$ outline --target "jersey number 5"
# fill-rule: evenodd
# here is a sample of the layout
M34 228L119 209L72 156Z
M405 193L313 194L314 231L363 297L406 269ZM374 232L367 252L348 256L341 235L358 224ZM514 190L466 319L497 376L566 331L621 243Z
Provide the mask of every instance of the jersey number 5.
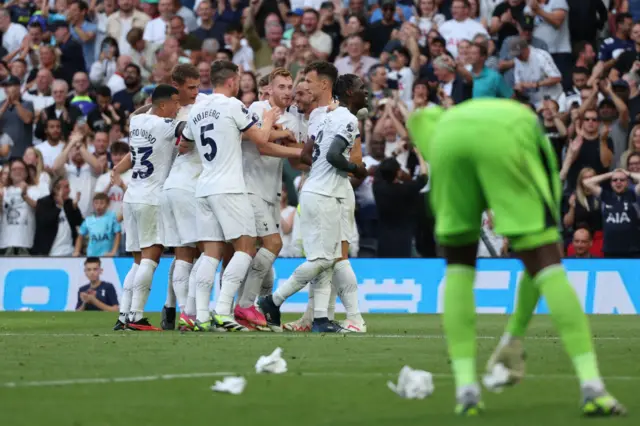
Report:
M206 133L214 130L214 125L215 124L211 123L201 127L200 132L200 142L203 147L208 146L211 148L211 152L205 153L204 158L208 161L212 161L215 157L217 153L217 145L213 138L207 137Z
M139 147L136 153L136 149L132 147L131 150L132 167L134 171L133 170L132 177L134 179L145 179L152 175L154 171L154 167L152 163L148 160L151 155L153 151L153 147ZM145 168L140 170L136 169L137 158L137 154L141 155L139 166L143 167Z

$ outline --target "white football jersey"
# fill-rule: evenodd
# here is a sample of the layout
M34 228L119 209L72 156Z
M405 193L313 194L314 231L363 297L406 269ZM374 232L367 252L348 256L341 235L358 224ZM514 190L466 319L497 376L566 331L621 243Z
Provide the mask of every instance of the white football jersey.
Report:
M346 141L348 145L343 154L347 160L355 142L360 135L357 118L346 107L339 107L326 115L324 122L317 132L314 139L313 162L307 179L301 192L310 192L338 198L345 198L349 187L348 174L333 167L327 160L326 155L335 137L340 137ZM309 131L311 134L311 123Z
M308 122L307 134L307 138L311 138L315 140L317 137L318 133L321 129L325 120L327 113L327 106L315 108L311 113Z
M307 121L304 116L304 114L300 113L295 106L291 106L282 114L281 118L278 123L282 124L284 129L289 130L293 132L297 142L303 144L306 142L307 134Z
M202 163L196 147L190 151L184 154L178 154L174 161L164 185L164 190L173 189L181 189L195 194L197 180L201 173L202 169ZM186 121L193 104L182 107L179 111L177 116L177 120L182 121ZM195 101L206 101L206 99L199 100L200 96Z
M159 205L160 201L159 195L170 168L173 157L175 142L177 137L176 132L179 121L174 119L164 118L151 114L139 114L131 118L130 124L129 141L132 159L132 170L131 179L124 197L124 202L131 203L154 205Z
M241 140L241 132L245 131L257 122L257 117L253 117L238 99L227 97L221 94L212 94L206 101L195 104L189 113L187 124L183 132L185 139L195 142L203 167L202 171L196 185L196 197L204 197L215 194L234 193L245 193L246 189L243 174Z

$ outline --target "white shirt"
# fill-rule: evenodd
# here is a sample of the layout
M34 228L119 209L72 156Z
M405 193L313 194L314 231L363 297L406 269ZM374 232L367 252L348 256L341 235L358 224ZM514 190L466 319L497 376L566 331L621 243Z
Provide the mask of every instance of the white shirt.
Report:
M32 247L35 233L35 210L30 207L22 197L22 192L20 188L16 186L11 186L4 189L2 217L2 223L0 229L0 249L11 247L25 248L29 249ZM32 199L37 201L41 195L36 186L32 186L27 189L27 195Z
M33 103L34 111L37 117L39 113L47 107L54 104L54 100L52 96L49 96L38 93L34 94L27 92L22 96L24 100L27 100Z
M279 257L294 257L294 252L297 252L297 250L293 250L293 228L288 234L284 234L282 226L279 226L279 232L281 237L282 243L282 248ZM287 206L283 209L281 209L280 216L281 221L283 220L287 220L292 213L294 213L293 221L295 221L296 212L296 208L292 206Z
M189 192L195 194L196 187L196 183L202 171L202 162L197 150L195 148L184 154L178 154L174 161L163 187L164 190L173 189L181 189ZM177 116L177 120L182 121L186 121L189 113L194 105L186 105L180 109ZM203 96L199 95L196 99L196 103L203 100Z
M389 79L394 80L398 82L398 87L400 99L406 104L410 103L412 100L412 94L414 79L414 74L410 67L404 67L398 71L391 71L387 74Z
M130 51L131 51L131 47L127 40L127 36L132 27L133 19L133 15L126 19L121 13L119 21L121 25L120 30L120 37L118 41L119 50L121 55L129 55ZM96 54L99 56L100 51Z
M110 200L109 209L117 215L122 214L124 192L120 186L114 185L110 185L110 171L101 175L97 180L95 186L95 193L103 192L107 194ZM131 180L132 170L128 170L120 176L123 182L128 186Z
M51 145L49 141L46 141L36 146L36 149L42 154L44 166L52 168L56 158L63 152L65 145L61 140L58 144L54 146Z
M191 32L195 31L198 27L197 20L194 11L184 6L183 6L175 13L179 16L182 17L184 22L185 28L185 32ZM196 10L195 6L193 10Z
M429 17L411 16L409 21L414 24L417 25L420 31L420 35L419 42L421 46L426 46L427 42L427 36L430 30L435 27L439 27L447 21L444 15L439 13L435 13L433 17Z
M90 165L86 163L79 167L72 163L67 163L65 166L66 173L69 181L71 194L70 195L71 199L75 199L78 192L80 193L80 199L78 203L78 208L81 212L83 217L87 217L92 211L93 207L93 199L96 177L94 174Z
M131 180L124 197L124 202L134 204L159 205L160 201L160 192L169 172L173 157L176 139L176 133L179 121L173 119L160 117L152 114L140 114L132 117L130 123L130 143L132 158L132 171Z
M2 34L2 46L6 49L8 53L11 53L20 47L23 39L27 36L28 32L24 25L14 23L10 23L7 31Z
M249 45L246 39L239 40L241 46L233 55L232 62L242 68L246 71L250 71L253 69L254 59L254 51ZM226 45L226 49L231 49L231 45Z
M49 253L50 256L69 256L73 254L74 248L74 244L72 236L72 232L63 208L61 208L58 221L59 220L57 233Z
M116 73L113 73L107 82L107 86L111 91L112 96L117 93L121 91L126 89L126 85L123 77Z
M544 50L529 46L530 50L530 56L526 62L515 57L514 79L516 84L524 82L538 82L550 77L562 77L558 69L550 54ZM560 83L550 86L541 87L536 91L532 91L528 92L532 104L536 105L543 100L544 96L549 96L556 101L562 93L562 87Z
M160 17L159 17L152 20L146 24L143 35L143 40L153 43L157 43L161 44L165 42L166 36L166 22Z
M258 196L269 203L275 204L278 200L282 184L283 162L283 158L272 157L260 154L256 145L247 139L242 142L243 168L244 178L247 192ZM272 109L270 102L265 100L255 102L250 106L249 111L252 117L258 117L257 125L261 128L263 113ZM286 115L291 113L285 112L277 122L282 124ZM286 121L293 122L292 117Z
M345 198L350 185L347 173L337 169L330 164L326 157L329 149L335 137L340 137L346 141L348 145L343 154L347 160L356 140L359 136L358 119L346 107L338 107L337 109L327 114L321 129L314 139L313 162L307 179L301 192L310 192L338 198Z
M308 124L308 131L307 138L315 139L322 127L327 114L327 106L315 108L311 113L309 117Z
M206 197L210 195L229 193L246 193L246 188L243 175L241 140L241 132L245 131L258 121L258 117L253 117L238 99L215 93L205 102L196 104L189 113L187 124L183 132L183 137L188 140L194 141L203 165L203 169L196 186L196 197Z
M471 41L476 35L480 33L488 35L486 29L479 23L469 18L468 17L465 21L459 22L453 19L447 21L439 28L439 32L446 41L446 48L453 56L457 58L458 52L458 44L463 40Z
M312 34L308 37L309 41L309 45L314 49L322 53L329 54L332 52L333 41L329 35L320 30L318 30Z
M367 176L362 182L360 186L355 190L356 201L358 205L363 206L375 205L375 198L373 192L373 176ZM365 165L368 169L374 166L378 166L381 162L368 155L362 158L362 160Z
M543 19L539 16L535 16L535 27L533 33L533 37L537 38L547 43L549 53L555 54L558 53L571 53L572 49L570 32L569 27L569 8L567 0L550 0L545 4L541 4L541 9L548 13L558 10L564 10L566 14L565 18L558 29ZM527 5L523 13L530 14L532 10Z
M310 8L314 9L319 12L322 2L323 4L324 0L291 0L290 4L291 6L291 10L299 9L303 9Z

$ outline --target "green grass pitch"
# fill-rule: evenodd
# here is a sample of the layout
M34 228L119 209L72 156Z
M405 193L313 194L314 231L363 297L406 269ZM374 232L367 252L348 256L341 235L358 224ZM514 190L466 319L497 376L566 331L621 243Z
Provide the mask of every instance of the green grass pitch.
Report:
M10 426L30 425L103 426L262 424L277 426L402 426L417 425L568 426L582 424L640 424L640 317L598 316L590 317L601 368L611 392L626 404L631 414L626 418L598 420L580 418L577 379L547 316L535 317L526 344L528 356L528 378L521 384L500 394L483 393L487 412L480 418L463 419L453 416L454 393L439 316L431 315L367 315L369 334L363 336L253 333L112 332L116 314L87 313L0 313L0 424ZM396 380L398 372L406 364L435 374L435 394L425 400L402 400L386 387L387 380ZM479 370L483 367L504 327L506 316L478 316ZM254 365L260 355L265 355L281 346L290 371L283 375L255 375ZM227 372L245 376L249 382L243 394L238 396L211 392L210 386ZM158 315L151 316L152 323L159 324Z

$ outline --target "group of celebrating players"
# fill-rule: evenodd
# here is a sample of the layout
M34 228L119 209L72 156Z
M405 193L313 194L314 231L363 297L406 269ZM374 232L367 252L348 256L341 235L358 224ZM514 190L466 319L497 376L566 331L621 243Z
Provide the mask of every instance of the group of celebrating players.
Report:
M134 262L125 279L120 313L114 330L158 331L143 314L155 270L165 247L174 247L175 257L170 268L167 302L163 310L162 329L176 329L176 300L180 311L178 326L183 331L269 331L366 332L366 325L359 311L356 278L348 258L349 242L355 234L355 198L348 176L366 177L367 171L363 165L358 120L354 114L366 105L367 94L364 82L352 73L338 77L337 69L328 62L313 62L304 71L304 77L294 90L292 75L283 68L275 68L269 76L270 91L267 99L255 102L247 109L237 98L240 78L237 65L226 61L215 61L211 69L212 95L198 93L199 73L191 64L177 65L172 72L173 85L158 85L151 97L151 104L137 109L130 118L130 154L113 169L113 177L132 169L131 181L125 194L123 211L127 251L133 253ZM300 193L300 224L306 260L274 294L272 266L282 247L279 231L279 203L284 158L308 174ZM301 320L281 325L280 307L288 297L304 288L309 283L309 307ZM224 262L220 291L213 313L209 308L216 270ZM333 320L337 294L342 299L348 317L341 324Z

